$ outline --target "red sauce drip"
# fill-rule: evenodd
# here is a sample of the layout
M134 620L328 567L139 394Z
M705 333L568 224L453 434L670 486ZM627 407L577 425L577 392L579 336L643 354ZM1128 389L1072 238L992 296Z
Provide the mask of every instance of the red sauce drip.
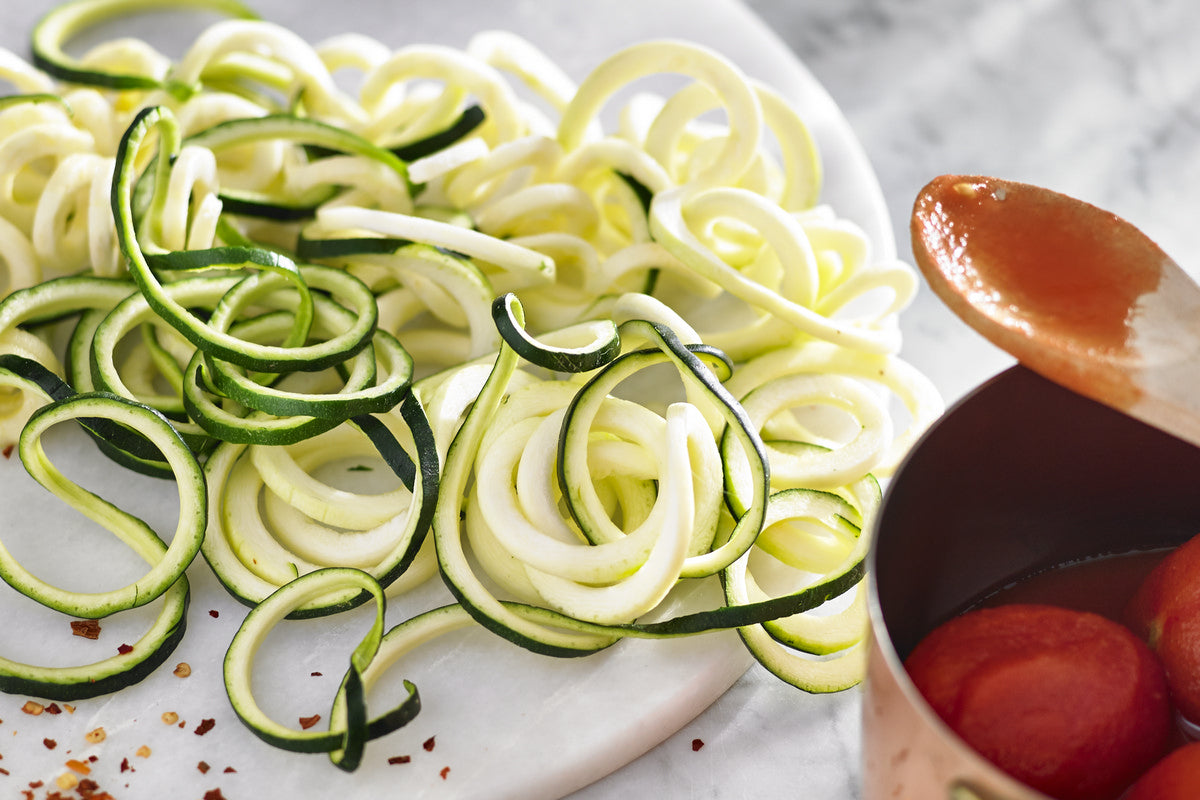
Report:
M1003 327L1031 332L1040 337L1078 341L1086 351L1125 352L1139 298L1154 291L1161 281L1161 270L1145 268L1166 259L1154 243L1112 214L1035 187L989 178L944 176L930 183L918 198L913 217L913 232L955 291Z

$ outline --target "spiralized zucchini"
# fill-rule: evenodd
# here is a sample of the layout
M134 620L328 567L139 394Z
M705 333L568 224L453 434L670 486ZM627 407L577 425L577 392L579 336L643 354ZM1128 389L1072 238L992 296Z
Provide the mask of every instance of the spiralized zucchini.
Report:
M862 677L865 622L861 576L880 484L943 406L928 380L900 358L897 318L917 289L913 268L875 254L864 232L821 202L822 165L802 112L712 50L681 41L640 42L609 57L576 84L531 43L504 32L482 32L461 48L415 44L393 47L358 33L312 45L233 0L190 0L229 17L199 32L177 62L125 38L73 58L63 45L99 21L173 5L159 0L72 0L34 30L34 64L0 50L0 77L16 89L0 101L0 358L99 408L139 409L84 423L104 454L126 467L176 480L188 514L207 507L203 537L177 534L170 548L143 547L155 596L169 590L173 614L196 547L231 594L252 608L226 656L226 681L237 712L260 738L284 748L330 751L336 764L353 770L367 741L407 722L418 702L370 718L363 694L413 647L459 626L477 623L523 647L553 656L584 656L628 638L666 638L734 628L767 669L809 692L841 691ZM380 611L335 700L330 732L293 732L258 711L249 690L254 651L279 619L334 613L373 599ZM85 401L48 399L42 385L23 377L0 382L0 441L31 461L39 426ZM457 602L382 631L383 596L399 596L439 574ZM721 582L723 605L668 611L671 591L686 579ZM177 438L155 447L120 414L147 415ZM64 608L80 599L28 581L12 566L3 577ZM106 667L100 686L117 689L151 667ZM665 97L642 90L644 80L668 72L683 77ZM357 88L332 76L357 71Z

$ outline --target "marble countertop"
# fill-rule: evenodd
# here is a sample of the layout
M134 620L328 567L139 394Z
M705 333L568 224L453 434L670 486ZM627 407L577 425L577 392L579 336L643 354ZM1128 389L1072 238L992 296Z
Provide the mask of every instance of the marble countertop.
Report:
M901 258L912 259L907 234L912 201L928 179L943 173L988 174L1045 185L1108 209L1140 226L1194 276L1200 275L1200 227L1195 221L1200 201L1200 65L1193 50L1200 33L1200 9L1188 0L1131 4L1113 0L1025 0L998 4L983 0L914 0L896 4L881 0L747 0L747 4L796 54L838 102L874 166L884 193ZM755 666L732 690L674 737L622 771L572 796L572 800L600 800L613 797L726 798L795 797L846 800L860 796L860 698L857 692L815 698L795 692ZM924 290L902 318L905 356L934 380L950 402L1011 363ZM692 738L704 739L703 759L689 757Z
M1200 67L1193 51L1200 36L1200 11L1192 0L1156 0L1135 4L1113 0L909 0L899 4L884 0L743 0L818 79L844 112L878 175L901 257L911 259L906 233L912 199L930 177L953 172L988 174L1042 184L1108 208L1143 228L1195 276L1200 268L1200 227L1193 220L1200 195ZM860 692L823 696L804 695L755 665L713 705L656 748L615 773L571 795L571 800L647 797L675 800L787 797L846 800L860 796ZM902 319L905 357L934 380L950 402L1011 363L923 291ZM34 12L9 0L0 18L23 29Z

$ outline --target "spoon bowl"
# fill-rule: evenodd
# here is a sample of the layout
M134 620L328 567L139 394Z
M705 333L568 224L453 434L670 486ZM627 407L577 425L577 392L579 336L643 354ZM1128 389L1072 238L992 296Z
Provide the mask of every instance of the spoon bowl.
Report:
M945 175L934 179L917 195L910 230L915 260L934 293L967 324L1032 370L1061 385L1200 446L1200 287L1155 243L1129 222L1086 202L1037 186L988 177Z

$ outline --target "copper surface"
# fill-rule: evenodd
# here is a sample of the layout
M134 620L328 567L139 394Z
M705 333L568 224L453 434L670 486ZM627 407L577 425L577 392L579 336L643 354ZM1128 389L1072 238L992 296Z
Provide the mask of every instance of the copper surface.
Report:
M920 441L891 480L872 532L874 538L868 562L870 615L873 634L863 698L863 800L1049 800L997 770L968 747L934 714L908 678L901 661L923 635L988 593L1034 571L1105 553L1116 553L1174 545L1200 532L1200 449L1052 383L1019 365L990 380L949 411Z

